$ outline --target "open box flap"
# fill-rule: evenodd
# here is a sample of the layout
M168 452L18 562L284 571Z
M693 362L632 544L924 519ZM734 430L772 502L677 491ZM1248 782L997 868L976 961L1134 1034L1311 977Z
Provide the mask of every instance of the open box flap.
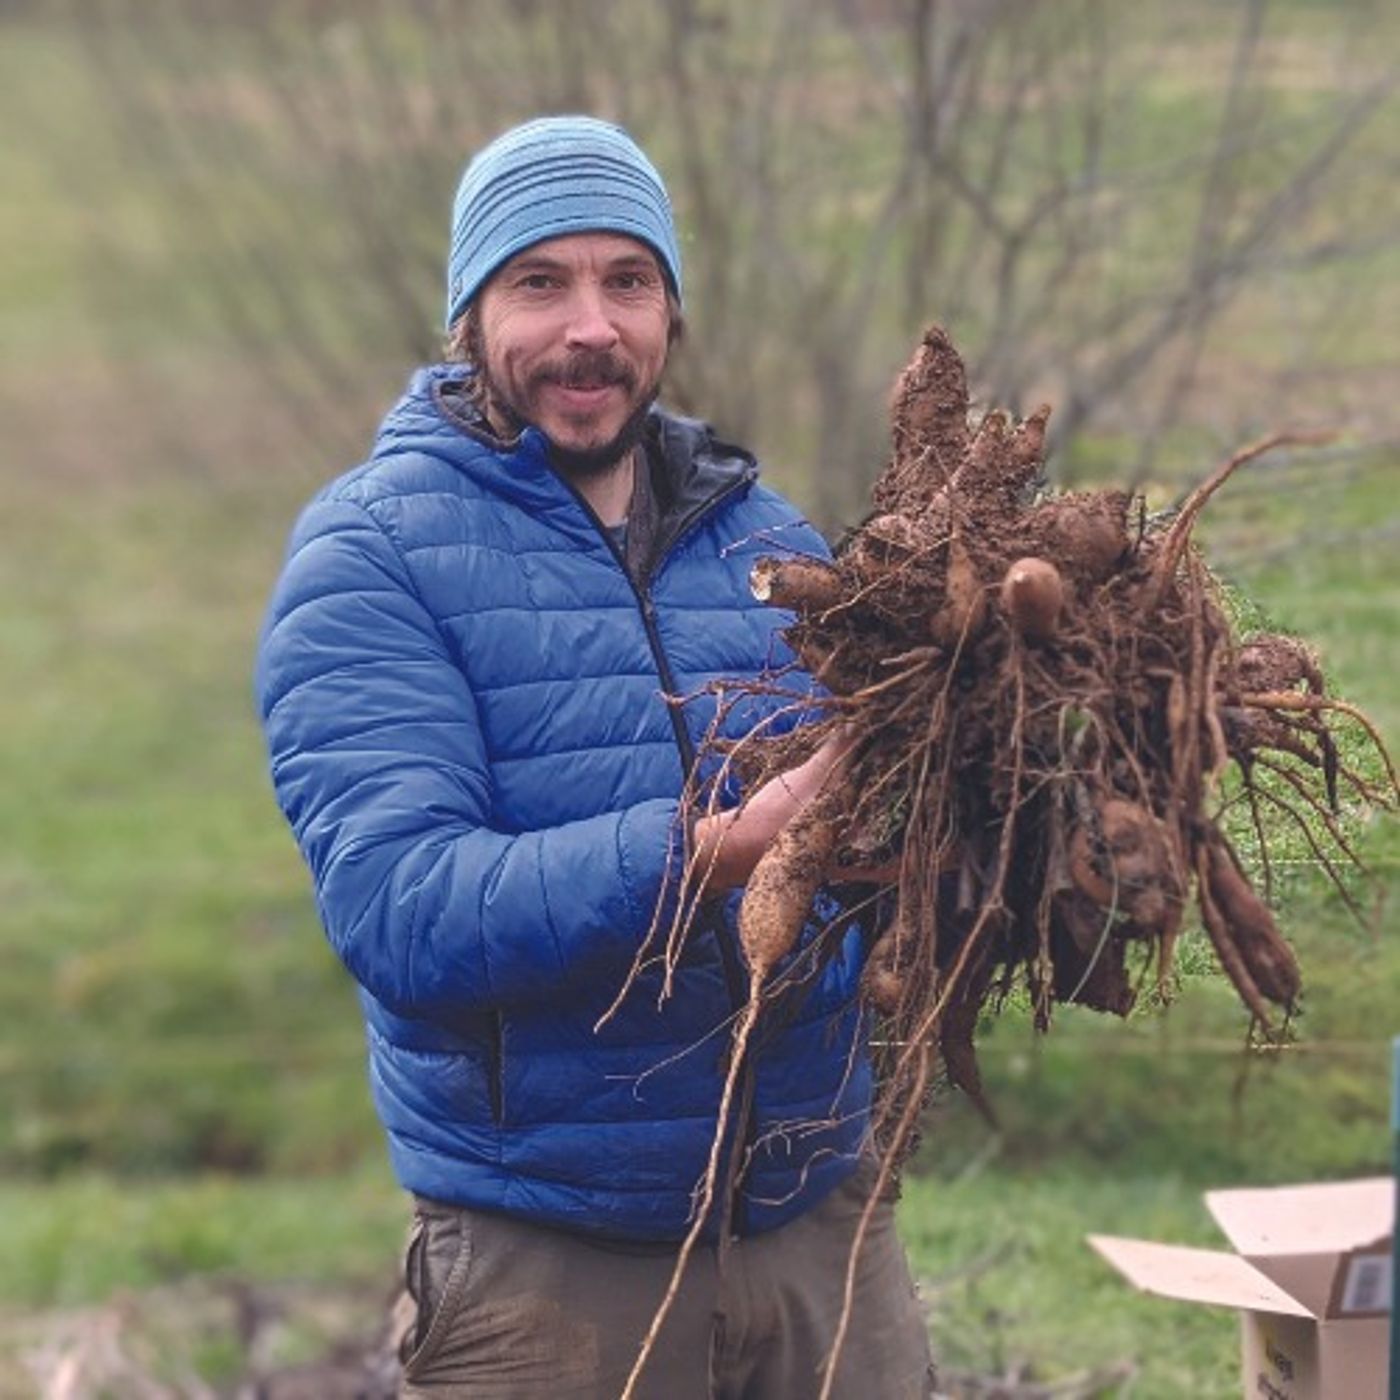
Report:
M1296 1255L1256 1255L1249 1262L1261 1273L1320 1319L1325 1316L1334 1290L1339 1261L1343 1256L1325 1252Z
M1344 1252L1388 1238L1393 1228L1395 1184L1392 1177L1380 1177L1347 1182L1264 1188L1237 1188L1206 1192L1206 1204L1232 1244L1245 1256L1295 1255Z
M1141 1240L1091 1235L1088 1242L1116 1269L1141 1290L1177 1300L1206 1303L1291 1316L1312 1317L1310 1311L1245 1260L1233 1254Z

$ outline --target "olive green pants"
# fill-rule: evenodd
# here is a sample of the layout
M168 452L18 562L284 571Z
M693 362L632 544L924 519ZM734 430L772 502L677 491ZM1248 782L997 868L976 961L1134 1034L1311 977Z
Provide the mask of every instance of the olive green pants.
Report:
M617 1400L674 1270L676 1249L596 1240L496 1214L466 1210L418 1198L405 1264L407 1292L403 1317L404 1400L542 1400L543 1396ZM730 1243L721 1266L713 1247L697 1247L635 1393L641 1400L815 1400L842 1312L850 1246L875 1173L868 1163L811 1211L780 1229ZM851 1312L831 1394L837 1400L926 1400L934 1391L926 1325L894 1225L892 1204L879 1202L859 1255Z

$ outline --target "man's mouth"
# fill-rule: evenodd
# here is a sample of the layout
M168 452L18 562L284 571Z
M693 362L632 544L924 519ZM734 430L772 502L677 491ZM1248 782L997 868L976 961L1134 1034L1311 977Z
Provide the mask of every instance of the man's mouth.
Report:
M598 381L579 383L564 381L556 381L552 386L566 403L584 407L601 403L609 397L615 389L621 392L621 386L614 382Z
M543 384L561 391L566 397L579 400L600 400L614 387L625 394L633 389L633 378L626 365L618 362L609 355L580 355L560 365L548 367L541 371L539 378Z

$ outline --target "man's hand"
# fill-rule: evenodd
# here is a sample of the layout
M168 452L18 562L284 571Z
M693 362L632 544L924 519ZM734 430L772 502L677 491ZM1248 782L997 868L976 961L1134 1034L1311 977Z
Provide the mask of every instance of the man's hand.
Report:
M745 884L759 859L783 826L833 778L848 757L851 740L844 731L837 731L802 765L776 776L760 788L739 808L698 819L693 830L693 850L703 895L711 897Z

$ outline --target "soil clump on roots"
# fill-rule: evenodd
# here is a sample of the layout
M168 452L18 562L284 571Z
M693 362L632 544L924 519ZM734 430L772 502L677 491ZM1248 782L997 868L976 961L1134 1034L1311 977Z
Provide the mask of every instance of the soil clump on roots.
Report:
M824 719L736 754L747 781L756 783L797 763L837 727L851 737L848 760L822 801L838 868L898 867L898 877L878 896L873 924L880 931L865 974L866 997L888 1024L876 1133L896 1158L908 1151L935 1064L985 1109L972 1041L980 1012L1023 984L1042 1030L1063 1001L1125 1016L1148 978L1169 991L1176 941L1193 902L1221 965L1263 1036L1281 1033L1300 996L1300 969L1265 900L1256 893L1220 821L1221 781L1230 767L1266 846L1259 777L1285 774L1291 814L1311 831L1319 825L1351 856L1337 818L1339 787L1370 803L1394 804L1395 772L1383 789L1343 763L1328 722L1341 712L1376 734L1354 709L1327 696L1315 657L1296 639L1275 634L1240 640L1190 534L1203 505L1240 465L1274 446L1316 439L1279 434L1234 454L1168 520L1148 519L1142 504L1120 489L1054 494L1042 486L1047 406L1019 423L994 410L971 425L964 365L946 334L932 327L896 383L892 401L892 459L873 488L874 513L843 540L833 562L767 557L753 571L756 596L797 614L786 634L803 667L830 693ZM791 946L790 937L754 930L744 944Z

